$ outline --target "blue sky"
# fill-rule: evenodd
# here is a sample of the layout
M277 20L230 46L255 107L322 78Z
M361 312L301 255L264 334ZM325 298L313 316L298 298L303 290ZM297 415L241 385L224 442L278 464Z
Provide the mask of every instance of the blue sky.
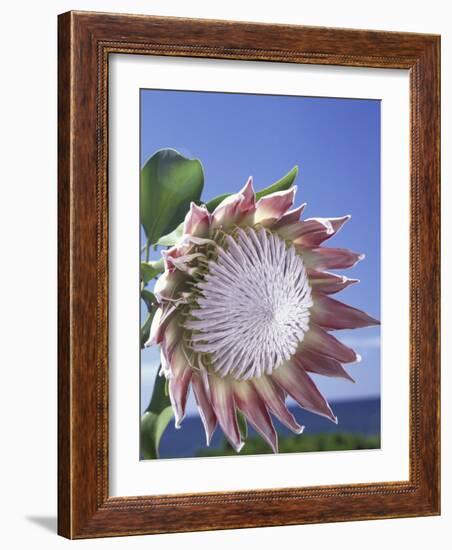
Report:
M249 176L253 176L255 189L260 189L280 178L295 165L299 165L296 204L308 202L304 217L335 217L351 213L352 218L327 246L343 247L366 253L366 258L355 267L342 272L348 276L359 278L362 282L349 288L335 297L380 318L380 101L369 100L151 90L141 90L141 166L160 148L171 147L190 158L198 158L203 164L205 176L203 201L222 193L239 191ZM347 368L358 383L316 377L316 382L330 400L356 399L380 394L380 370L379 327L354 330L337 333L344 342L356 348L363 358L361 363ZM142 407L147 406L158 361L156 349L142 352ZM190 401L189 411L194 410Z

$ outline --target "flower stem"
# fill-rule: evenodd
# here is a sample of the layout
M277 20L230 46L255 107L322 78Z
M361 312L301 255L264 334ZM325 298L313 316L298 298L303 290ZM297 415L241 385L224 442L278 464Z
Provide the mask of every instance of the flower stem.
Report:
M147 262L149 261L150 249L151 244L149 240L149 238L146 243L145 250L145 261Z

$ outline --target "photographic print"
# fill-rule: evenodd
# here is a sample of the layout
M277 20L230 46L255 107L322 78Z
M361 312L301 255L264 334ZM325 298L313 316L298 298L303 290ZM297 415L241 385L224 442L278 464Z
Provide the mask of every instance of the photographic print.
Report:
M140 456L142 460L378 449L380 444L380 100L140 89L140 279L141 411Z

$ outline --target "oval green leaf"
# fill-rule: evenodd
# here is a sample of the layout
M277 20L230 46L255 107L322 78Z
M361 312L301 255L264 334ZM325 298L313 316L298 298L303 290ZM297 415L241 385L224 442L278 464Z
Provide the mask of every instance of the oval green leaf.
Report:
M189 208L191 202L199 202L204 183L204 175L202 166L199 160L185 158L173 149L164 149L157 152L149 159L141 170L140 187L140 218L148 240L151 244L155 244L161 236L172 232L183 220Z
M172 408L166 387L166 379L157 372L152 396L148 406L141 418L140 437L140 452L143 459L154 459L159 457L159 446L160 440L168 424L173 416Z

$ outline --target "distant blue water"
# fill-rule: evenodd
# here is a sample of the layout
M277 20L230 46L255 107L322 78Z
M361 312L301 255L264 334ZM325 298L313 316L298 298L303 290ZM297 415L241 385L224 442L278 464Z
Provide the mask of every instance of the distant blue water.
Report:
M326 419L303 410L298 407L289 407L300 424L305 425L305 434L344 432L360 434L368 436L380 433L380 398L337 402L330 405L338 418L338 426ZM192 416L184 419L180 430L175 430L173 421L165 431L160 444L160 458L173 458L194 457L198 450L205 447L205 435L201 420L198 416ZM221 429L217 427L212 439L210 448L217 448L221 446L224 440ZM279 434L284 435L293 434L273 417L275 426ZM255 435L254 430L249 426L249 435Z

